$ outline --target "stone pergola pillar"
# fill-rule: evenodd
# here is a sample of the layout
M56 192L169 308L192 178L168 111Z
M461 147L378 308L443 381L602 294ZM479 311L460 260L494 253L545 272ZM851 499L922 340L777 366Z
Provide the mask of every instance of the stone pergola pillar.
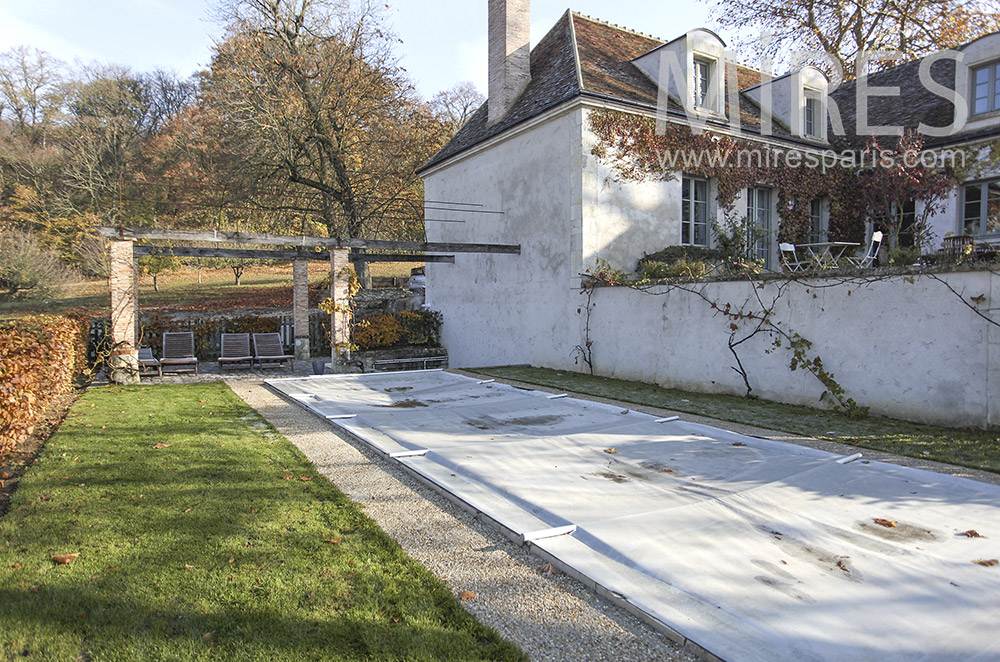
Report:
M308 360L310 356L309 321L308 286L308 262L303 259L295 259L293 263L293 308L294 330L294 354L296 360Z
M111 332L112 350L108 362L111 381L118 384L134 384L139 382L138 352L135 345L136 333L137 299L137 276L132 239L120 240L110 240L110 258Z
M349 249L343 248L331 248L330 253L331 277L330 296L335 304L331 319L332 360L335 365L340 357L350 358L350 327L352 315L350 305L350 272Z

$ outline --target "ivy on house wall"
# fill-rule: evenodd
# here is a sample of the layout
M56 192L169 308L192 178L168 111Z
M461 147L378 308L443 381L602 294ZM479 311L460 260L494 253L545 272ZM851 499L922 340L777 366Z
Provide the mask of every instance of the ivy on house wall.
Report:
M728 221L735 222L745 215L736 207L741 191L754 186L768 186L776 191L780 241L799 243L805 241L810 232L811 201L824 196L830 200L829 230L830 240L863 241L867 222L874 221L894 237L898 232L899 217L895 210L910 200L922 203L923 212L917 220L917 235L926 240L927 221L943 208L943 201L976 166L990 161L1000 150L995 143L985 148L953 148L957 158L935 164L919 158L924 152L923 140L914 133L904 133L891 148L873 138L863 150L838 154L830 150L785 148L762 141L705 131L697 134L686 125L668 124L659 134L653 118L612 110L600 110L590 114L590 128L598 140L591 153L610 166L617 177L626 181L671 180L680 172L713 180L716 186L716 201Z

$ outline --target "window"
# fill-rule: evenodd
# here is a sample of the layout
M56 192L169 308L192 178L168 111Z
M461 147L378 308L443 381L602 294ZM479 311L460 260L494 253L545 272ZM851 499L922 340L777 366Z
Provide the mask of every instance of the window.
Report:
M684 176L682 180L682 214L681 245L708 246L708 180Z
M972 114L979 114L997 110L1000 110L1000 63L994 63L989 65L972 69Z
M695 107L705 108L709 106L712 63L707 61L698 59L694 59L693 84L694 82L693 101Z
M755 187L747 189L747 238L752 241L748 247L749 258L762 261L766 269L770 267L771 249L771 190L763 187Z
M817 137L821 137L821 125L822 117L820 101L817 90L805 90L805 102L803 110L803 134L806 136Z
M811 201L810 214L810 226L809 243L827 242L827 225L824 200L823 198L816 198Z
M968 185L964 187L963 221L965 234L975 236L1000 234L1000 181L993 181Z

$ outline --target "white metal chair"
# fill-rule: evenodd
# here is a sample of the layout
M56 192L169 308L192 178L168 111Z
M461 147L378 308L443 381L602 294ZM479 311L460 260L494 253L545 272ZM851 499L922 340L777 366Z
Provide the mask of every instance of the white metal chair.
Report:
M786 270L793 272L801 271L807 268L807 264L800 261L797 256L794 244L788 243L780 243L779 247L781 255L781 263Z
M866 253L863 257L859 258L847 257L848 261L854 266L858 268L870 268L877 257L884 234L880 231L875 231L872 235L870 244Z

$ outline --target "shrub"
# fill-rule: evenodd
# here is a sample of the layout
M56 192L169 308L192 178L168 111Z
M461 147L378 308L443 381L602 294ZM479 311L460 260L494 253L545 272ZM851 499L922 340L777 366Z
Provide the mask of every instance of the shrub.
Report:
M439 312L427 310L405 311L393 314L383 314L367 317L359 318L353 330L352 341L361 350L393 347L404 345L436 345L439 341L442 318Z
M54 397L69 390L75 375L84 369L81 353L84 343L84 328L80 321L57 316L32 316L9 322L0 323L0 453L12 450L28 436Z
M708 262L716 262L725 260L725 254L719 250L696 246L670 246L652 254L646 255L639 260L637 272L642 270L643 263L654 262L671 264L680 260Z
M704 276L711 271L711 266L701 261L688 261L684 257L669 264L662 262L646 262L641 264L640 276L653 280L671 278L698 278Z
M439 312L423 309L418 311L402 311L396 315L403 327L406 344L413 345L436 345L439 341L441 323L443 318Z
M73 280L74 272L61 263L57 252L42 248L32 234L16 231L0 234L0 296L7 299L31 296L50 296L55 294Z
M391 347L397 345L404 336L405 331L403 326L394 314L382 314L375 316L360 318L353 329L353 341L361 350Z

